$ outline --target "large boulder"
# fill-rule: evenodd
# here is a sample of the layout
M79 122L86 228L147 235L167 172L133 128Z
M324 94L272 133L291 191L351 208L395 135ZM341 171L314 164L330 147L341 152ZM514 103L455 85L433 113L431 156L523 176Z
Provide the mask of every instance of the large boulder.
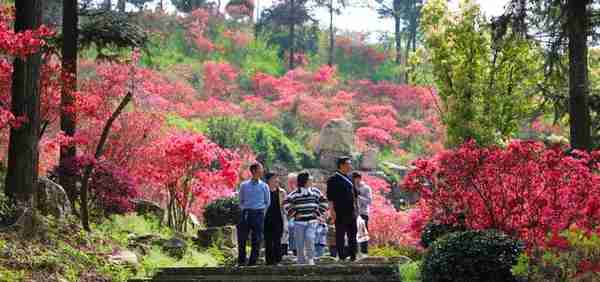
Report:
M165 210L157 203L150 201L142 199L138 199L132 201L135 210L138 215L148 215L156 217L159 221L163 220L165 214Z
M51 215L61 220L71 214L71 204L64 189L60 185L45 177L40 177L38 181L37 190L36 189L34 199L36 208L44 215Z
M335 162L338 157L344 155L350 156L354 148L354 130L351 123L343 119L332 119L325 124L321 130L319 140L316 151L319 157L319 163L320 167L331 170L335 170Z
M137 266L139 265L139 261L138 257L134 252L127 250L117 250L112 254L108 256L108 260L112 263L119 264L127 264L133 266Z
M372 147L363 153L360 165L361 170L372 171L376 169L377 169L378 162L377 157L379 152L376 148Z
M200 229L197 236L196 243L201 247L210 247L214 245L220 248L237 248L237 232L235 226L223 226L221 227L209 227L204 229Z
M169 256L181 259L184 256L187 249L187 245L186 241L178 237L174 237L164 242L162 246L163 249Z

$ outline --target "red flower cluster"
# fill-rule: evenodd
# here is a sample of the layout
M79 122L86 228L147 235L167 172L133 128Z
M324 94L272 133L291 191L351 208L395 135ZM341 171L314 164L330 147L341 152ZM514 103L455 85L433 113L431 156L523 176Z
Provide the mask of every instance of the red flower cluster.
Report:
M528 242L530 246L539 246L544 244L548 234L559 232L573 226L590 231L596 230L600 223L600 177L597 173L600 152L588 153L577 151L567 154L559 147L546 148L541 143L515 141L505 148L494 147L486 148L479 147L473 142L469 142L454 150L443 151L431 159L415 161L416 169L410 172L403 183L407 188L422 193L421 208L430 220L448 223L456 223L461 221L469 227L475 229L495 228ZM561 242L552 236L550 243L560 246ZM423 226L415 226L417 231Z

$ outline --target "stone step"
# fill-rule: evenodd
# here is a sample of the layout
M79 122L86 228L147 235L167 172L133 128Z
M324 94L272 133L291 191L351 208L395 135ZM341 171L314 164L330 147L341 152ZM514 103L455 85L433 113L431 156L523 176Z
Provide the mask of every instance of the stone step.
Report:
M260 275L252 276L227 276L219 275L217 276L177 276L173 277L169 276L161 277L156 277L148 281L157 282L181 282L185 281L208 282L217 281L256 282L264 281L275 282L291 281L304 282L315 282L319 281L326 282L337 282L341 281L356 282L396 282L400 281L396 275L383 277L381 276L355 275L339 275L317 276L311 276L307 277L299 276L282 275L274 276L264 276Z
M222 267L182 268L166 268L159 270L157 274L151 279L134 279L128 281L130 282L213 282L220 281L253 282L265 281L272 282L294 281L299 282L336 282L340 281L357 282L399 282L398 266L394 264L336 264L334 265L298 266L299 265L287 266L271 266L237 267L226 268Z
M193 268L189 267L177 268L167 268L161 269L156 276L169 275L265 275L263 274L276 275L282 274L289 275L353 275L359 273L368 273L376 275L389 275L397 273L397 265L393 264L330 264L328 265L316 265L312 266L304 265L268 266L240 267L231 267L227 268L221 267L203 267Z

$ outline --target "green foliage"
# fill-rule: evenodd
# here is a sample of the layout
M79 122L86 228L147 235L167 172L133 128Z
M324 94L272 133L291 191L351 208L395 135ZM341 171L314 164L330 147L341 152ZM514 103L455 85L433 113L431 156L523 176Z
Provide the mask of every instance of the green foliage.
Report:
M404 256L409 258L414 261L421 260L423 256L423 252L422 251L411 246L391 246L386 245L382 246L377 246L369 247L369 256L389 257L388 258Z
M242 144L247 144L250 139L249 133L250 129L250 123L240 118L228 117L222 116L224 117L217 117L209 118L206 122L206 129L204 132L208 138L222 147L230 149L239 148Z
M210 118L205 121L187 121L183 119L175 117L169 117L169 123L178 127L203 133L211 140L222 147L236 149L246 145L249 145L253 151L258 153L257 158L268 168L272 167L276 162L280 162L292 169L299 169L305 165L314 164L314 156L301 145L288 138L280 129L268 123L254 122L235 117L216 117Z
M171 2L177 9L178 10L182 12L188 13L196 9L206 7L208 3L207 2L206 0L170 0Z
M0 282L24 281L25 279L25 271L21 270L14 270L8 269L2 266L0 266Z
M402 66L397 65L394 61L390 60L386 60L381 64L376 67L374 72L372 72L372 81L396 81L402 73Z
M453 18L445 0L427 1L423 10L422 25L425 32L425 46L429 49L433 71L443 104L443 120L447 127L447 142L452 146L463 143L466 139L475 139L480 145L501 144L516 134L522 120L530 114L534 95L537 91L537 84L543 79L541 50L539 46L511 32L500 38L493 37L489 27L489 23L480 13L479 6L469 0L463 3L460 16Z
M421 266L422 262L420 261L414 261L412 262L400 265L399 270L399 272L403 282L421 282Z
M285 69L278 55L279 49L275 46L268 46L263 38L259 38L259 40L253 40L246 49L246 55L240 65L242 80L246 80L248 85L250 80L258 72L276 76L282 75Z
M455 281L488 282L509 282L516 281L511 272L511 268L517 261L518 257L524 247L517 241L498 231L491 230L483 231L469 231L452 233L434 242L424 257L422 269L422 280L434 282L440 281L449 282Z
M126 245L128 242L128 234L146 235L151 234L155 234L165 238L169 238L173 236L174 232L166 226L160 224L160 223L156 218L140 216L133 214L128 214L126 215L115 215L110 217L110 220L104 221L104 222L93 227L94 230L109 237L118 242L122 245Z
M429 59L430 54L426 49L422 48L418 48L415 52L411 53L408 59L408 71L409 77L408 83L413 85L430 86L432 87L435 86L435 78L433 72L433 67Z
M207 251L215 260L219 266L233 266L235 265L237 261L237 257L230 254L226 254L224 250L216 246L216 244L207 249Z
M176 259L163 252L162 248L155 246L150 249L148 254L144 256L141 262L140 276L149 277L155 274L159 268L168 267L205 267L216 266L217 262L210 254L198 252L192 248L189 248L181 259Z
M446 235L451 233L464 231L467 229L463 226L460 226L447 224L435 223L429 222L425 227L421 234L421 245L426 248L430 246L438 239Z
M209 204L205 207L203 215L205 223L208 227L213 227L230 225L234 225L238 224L241 216L241 211L239 207L239 197L233 196L234 197L219 199Z
M600 237L596 234L587 234L580 230L573 229L565 231L559 236L562 240L566 240L568 246L560 247L547 247L544 249L538 249L520 256L517 263L512 269L513 274L517 277L531 281L555 281L559 282L576 281L598 281L600 278L600 273L595 272L590 269L583 270L583 262L587 262L594 265L600 262Z
M186 64L199 69L201 65L201 60L199 60L199 56L194 54L187 44L185 37L185 31L180 27L175 27L164 40L161 36L152 36L147 47L147 52L144 52L140 61L143 66L157 68L160 70L166 70L170 67L179 64Z
M8 198L4 192L4 186L3 183L0 187L0 225L9 225L13 223L16 219L15 217L16 213L16 207L14 202ZM0 172L0 176L1 182L4 182L4 174Z

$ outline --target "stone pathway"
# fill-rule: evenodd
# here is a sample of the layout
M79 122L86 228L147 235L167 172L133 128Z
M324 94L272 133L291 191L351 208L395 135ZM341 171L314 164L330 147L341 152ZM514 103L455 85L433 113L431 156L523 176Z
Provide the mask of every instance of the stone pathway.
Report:
M397 282L401 281L398 271L398 264L394 263L365 264L353 263L347 263L345 264L333 264L309 266L290 265L280 266L229 267L183 268L167 268L161 269L152 279L138 279L128 281L130 282L197 282L201 281L206 282L230 281L243 282L258 282L262 281L275 282L293 281L300 282L324 282L335 281L340 282L344 281L349 282Z

